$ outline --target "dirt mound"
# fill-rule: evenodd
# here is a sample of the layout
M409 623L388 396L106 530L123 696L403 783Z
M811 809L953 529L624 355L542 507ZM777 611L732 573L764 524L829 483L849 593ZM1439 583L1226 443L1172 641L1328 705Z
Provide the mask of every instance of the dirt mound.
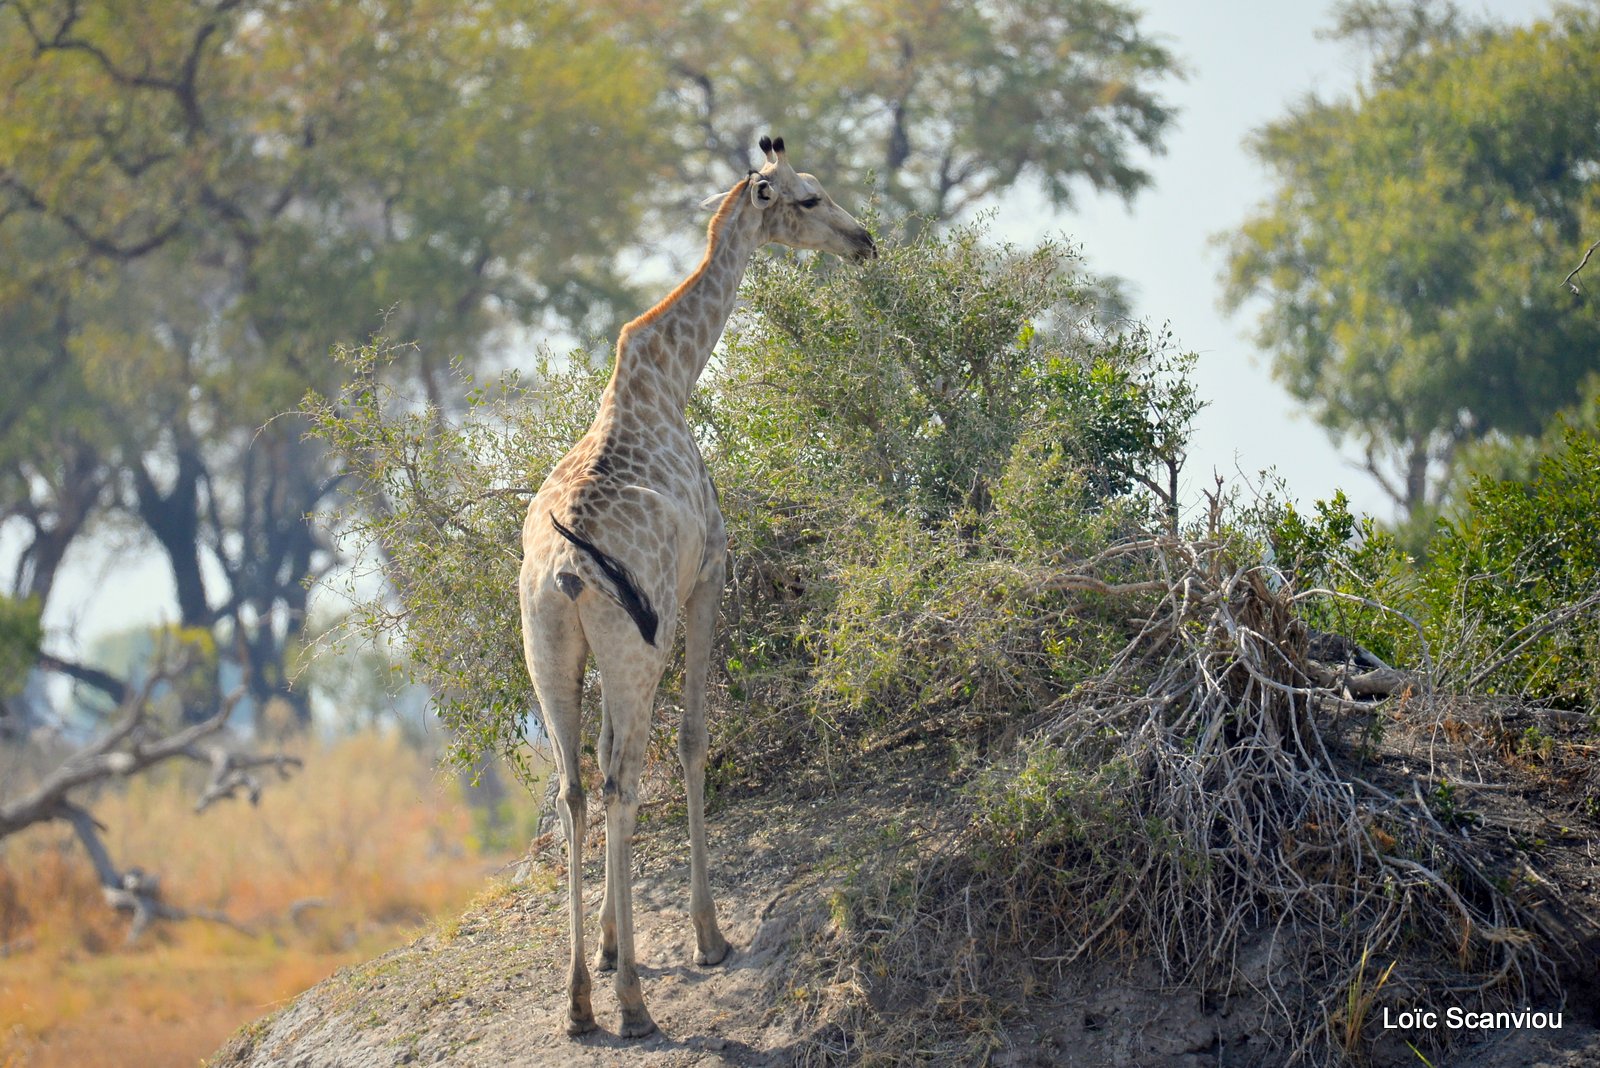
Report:
M781 1007L785 957L803 933L826 921L827 856L837 840L827 829L853 823L838 801L829 806L727 805L712 824L713 880L721 924L736 950L722 966L704 969L693 964L693 935L687 912L688 875L681 820L653 821L642 815L635 913L640 970L648 1004L660 1030L645 1040L625 1042L616 1037L616 1004L606 977L596 977L595 1006L600 1030L577 1041L563 1035L567 922L559 843L550 844L460 919L376 960L340 972L274 1015L242 1031L210 1062L217 1066L380 1066L440 1063L464 1065L613 1065L625 1049L629 1063L644 1065L758 1065L791 1063L797 1038L796 1016ZM586 880L591 947L597 944L594 922L603 881L599 849L591 848Z
M724 965L710 969L694 966L682 810L666 802L647 804L641 815L635 918L645 998L661 1030L643 1041L625 1042L616 1036L617 1006L605 976L595 982L596 1033L575 1041L562 1034L567 931L560 842L546 839L520 870L492 888L461 918L367 964L345 969L273 1015L241 1031L210 1063L217 1068L375 1068L409 1064L583 1066L762 1066L896 1062L894 1053L861 1048L863 1038L838 1028L825 1006L872 990L873 977L844 963L832 973L816 959L837 939L839 897L875 860L888 828L914 827L926 849L937 850L954 811L952 783L912 761L866 785L718 797L708 823L719 917L736 950ZM1298 947L1295 931L1260 931L1242 945L1227 989L1164 986L1152 962L1078 961L1044 984L1019 978L1031 962L988 960L995 987L1021 990L972 1063L1150 1068L1278 1066L1295 1043L1279 1001L1294 990L1280 984ZM1535 1065L1564 1068L1600 1063L1600 1041L1592 1009L1578 992L1566 1002L1562 1030L1477 1032L1444 1063L1477 1068ZM1369 1063L1382 1067L1422 1063L1399 1037L1376 1044ZM596 831L586 872L591 948L602 880ZM1504 814L1532 832L1541 821L1532 798ZM1504 806L1510 791L1486 791Z

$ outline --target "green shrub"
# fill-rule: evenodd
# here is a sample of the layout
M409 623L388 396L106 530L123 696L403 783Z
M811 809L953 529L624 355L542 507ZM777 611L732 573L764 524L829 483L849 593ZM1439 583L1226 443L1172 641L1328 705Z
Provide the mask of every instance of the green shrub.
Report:
M1370 517L1355 518L1341 489L1328 500L1315 500L1311 513L1304 513L1288 502L1273 508L1266 532L1274 564L1298 593L1322 588L1347 597L1309 594L1301 603L1302 615L1311 627L1349 637L1389 663L1417 663L1422 659L1419 643L1428 639L1403 616L1377 605L1403 612L1416 620L1421 607L1413 561L1401 551L1393 535Z
M1452 517L1440 520L1421 563L1402 553L1394 536L1370 519L1356 520L1342 491L1308 512L1269 500L1245 528L1262 530L1276 567L1298 591L1321 587L1387 607L1334 597L1306 599L1302 609L1309 624L1350 637L1392 663L1419 667L1426 641L1445 686L1518 695L1600 712L1600 476L1600 417L1565 425L1549 438L1526 479L1489 474L1472 477Z
M1136 329L1112 336L1095 321L1090 285L1067 248L1048 243L1026 253L989 244L971 227L882 248L877 260L851 268L822 257L757 257L745 282L745 301L687 411L717 482L732 538L734 591L722 650L715 766L740 766L755 748L857 746L921 723L980 728L1047 705L1093 665L1115 625L1088 597L1045 590L1040 578L1169 512L1160 494L1181 465L1194 396L1168 338ZM514 592L520 524L527 497L591 419L607 369L583 352L472 392L460 413L411 404L389 383L380 344L349 355L353 380L338 397L307 402L319 432L336 446L353 499L340 526L379 561L391 587L376 599L353 588L366 634L399 638L414 677L432 688L463 763L488 750L515 755L526 736L531 695L521 657Z
M1170 503L1160 496L1180 466L1195 401L1186 377L1190 359L1173 352L1168 338L1137 329L1110 335L1094 319L1090 286L1067 248L1048 243L1025 253L988 244L970 227L892 247L861 269L787 256L756 262L746 283L747 305L731 324L726 345L692 404L735 540L739 609L727 659L740 693L771 730L850 737L857 746L910 725L1011 729L1017 715L1044 707L1090 669L1107 644L1112 622L1096 614L1092 598L1039 592L1039 576L1155 523Z
M1588 427L1565 425L1557 442L1539 458L1530 481L1485 477L1472 481L1459 518L1446 522L1434 540L1424 579L1437 626L1448 630L1462 649L1460 672L1473 682L1600 713L1600 433L1592 421Z
M26 683L28 672L36 659L42 638L41 607L37 598L19 599L0 595L0 698L6 698L21 692Z

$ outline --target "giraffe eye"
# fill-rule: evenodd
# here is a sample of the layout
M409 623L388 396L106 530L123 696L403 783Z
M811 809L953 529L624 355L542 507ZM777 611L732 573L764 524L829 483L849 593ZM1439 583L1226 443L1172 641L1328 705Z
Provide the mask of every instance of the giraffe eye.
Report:
M799 206L806 209L815 208L820 202L820 197L810 197L799 202Z

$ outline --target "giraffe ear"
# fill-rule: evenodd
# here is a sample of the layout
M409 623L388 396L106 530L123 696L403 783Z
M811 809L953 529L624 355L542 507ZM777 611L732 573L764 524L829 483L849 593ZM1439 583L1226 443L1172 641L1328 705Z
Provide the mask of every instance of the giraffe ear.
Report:
M718 193L704 199L699 205L700 209L714 212L719 209L721 205L726 198L727 193Z
M752 203L759 209L764 209L771 205L776 199L776 192L771 182L765 178L754 178L749 187L749 193Z

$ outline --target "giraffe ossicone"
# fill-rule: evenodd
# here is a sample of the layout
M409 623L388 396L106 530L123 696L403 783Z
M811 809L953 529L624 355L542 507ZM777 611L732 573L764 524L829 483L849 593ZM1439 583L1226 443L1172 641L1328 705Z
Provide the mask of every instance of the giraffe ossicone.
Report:
M762 138L765 164L716 197L704 255L696 269L663 300L621 329L613 373L590 429L554 467L531 504L522 532L523 559L518 587L525 656L556 763L559 813L567 843L571 949L566 1030L576 1036L594 1028L590 975L584 956L582 875L586 799L579 769L581 693L587 659L592 654L600 678L603 714L596 751L604 783L606 871L596 969L614 970L623 1037L642 1037L655 1029L636 972L632 909L631 846L639 801L638 789L657 686L667 664L680 615L685 623L684 711L677 745L686 783L690 847L690 912L700 965L720 964L730 950L716 920L709 883L703 795L707 750L705 699L714 624L726 571L727 533L714 488L685 416L685 405L732 311L740 282L755 249L770 242L860 261L876 255L869 231L831 199L815 177L792 169L782 139Z

